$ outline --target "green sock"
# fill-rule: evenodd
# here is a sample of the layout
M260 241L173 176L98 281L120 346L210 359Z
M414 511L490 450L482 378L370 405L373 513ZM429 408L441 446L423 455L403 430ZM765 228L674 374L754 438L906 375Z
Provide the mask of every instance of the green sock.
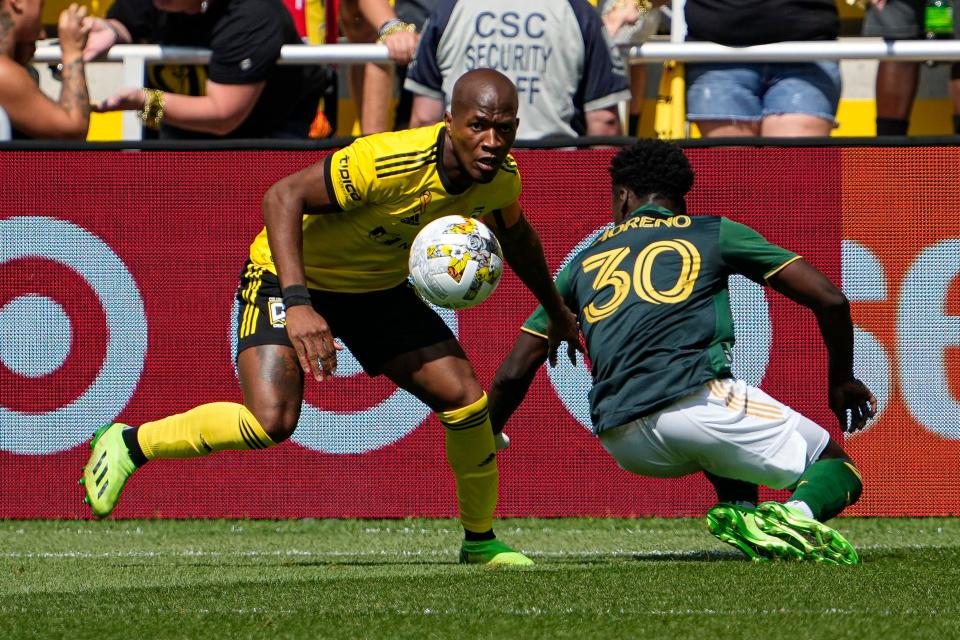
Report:
M802 475L790 500L805 502L810 508L816 520L823 521L828 520L841 512L846 507L855 503L862 492L862 477L849 459L832 458L818 461L811 465Z

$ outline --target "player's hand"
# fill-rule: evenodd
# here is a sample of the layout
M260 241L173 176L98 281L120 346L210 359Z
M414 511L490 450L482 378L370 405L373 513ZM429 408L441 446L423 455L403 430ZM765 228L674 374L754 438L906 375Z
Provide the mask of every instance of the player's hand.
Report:
M143 110L145 102L145 97L143 89L135 88L126 88L121 90L97 104L93 106L93 110L97 112L121 111L126 110Z
M413 58L419 37L419 34L412 32L401 31L392 34L383 39L383 43L388 49L390 59L399 64L408 64Z
M562 306L562 312L557 318L550 317L548 328L548 360L551 367L557 366L557 353L561 342L566 342L568 358L572 364L576 365L577 361L576 352L584 353L584 349L580 340L580 332L576 316L566 306Z
M58 36L63 58L75 58L81 55L87 42L91 27L86 19L87 13L87 8L74 3L60 13L58 21Z
M843 431L849 433L860 431L866 426L867 420L875 416L877 405L876 398L862 382L856 379L851 379L842 383L829 385L829 406L837 418Z
M327 322L310 305L298 305L286 309L286 326L288 335L296 351L301 367L306 375L312 375L316 381L321 382L335 373L337 365L336 352L343 349L342 345L335 340Z

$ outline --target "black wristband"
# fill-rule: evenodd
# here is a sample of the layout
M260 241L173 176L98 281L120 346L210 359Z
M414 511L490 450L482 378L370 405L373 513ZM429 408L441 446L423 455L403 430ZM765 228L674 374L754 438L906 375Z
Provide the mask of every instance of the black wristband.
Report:
M304 285L297 284L282 288L282 295L285 308L289 308L294 306L307 305L312 305L309 289Z

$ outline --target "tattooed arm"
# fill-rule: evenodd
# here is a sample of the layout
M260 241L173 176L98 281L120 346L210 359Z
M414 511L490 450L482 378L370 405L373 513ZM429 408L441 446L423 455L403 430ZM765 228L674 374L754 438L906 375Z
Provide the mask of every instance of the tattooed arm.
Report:
M35 138L85 138L88 129L90 109L82 55L89 28L83 24L87 9L73 4L60 15L58 29L61 44L63 65L61 95L56 103L41 92L24 67L30 61L17 56L0 56L0 104L7 113L14 128L28 136ZM12 26L6 18L6 14L0 14L0 42L13 41ZM29 53L23 57L33 56L31 47Z

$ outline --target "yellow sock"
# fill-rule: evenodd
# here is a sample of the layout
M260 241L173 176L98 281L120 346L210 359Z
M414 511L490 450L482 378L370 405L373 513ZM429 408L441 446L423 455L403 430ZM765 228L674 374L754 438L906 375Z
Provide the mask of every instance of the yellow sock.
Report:
M465 407L451 411L436 413L445 428L445 444L447 460L455 476L460 517L464 528L472 532L482 533L491 529L498 495L498 474L493 433L489 416L487 398L485 393L479 400Z
M218 402L199 406L184 413L171 416L152 422L145 423L138 428L137 439L147 459L164 458L186 458L204 456L217 451L233 449L262 449L274 446L273 442L253 415L245 406L236 403Z

